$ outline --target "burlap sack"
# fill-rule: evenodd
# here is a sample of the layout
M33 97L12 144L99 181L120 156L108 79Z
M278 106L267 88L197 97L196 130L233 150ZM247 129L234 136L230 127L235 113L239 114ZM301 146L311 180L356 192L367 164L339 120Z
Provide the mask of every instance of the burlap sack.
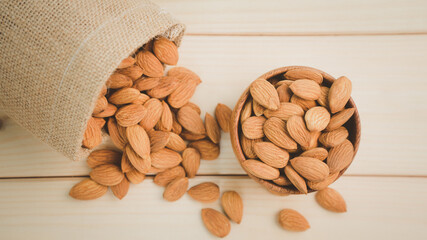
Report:
M81 148L83 134L101 88L109 76L123 59L157 35L163 35L179 44L184 31L184 25L180 24L169 14L148 0L74 0L70 1L54 0L6 0L0 2L1 25L0 30L0 107L13 119L43 141L69 158L75 160L84 159L90 151Z

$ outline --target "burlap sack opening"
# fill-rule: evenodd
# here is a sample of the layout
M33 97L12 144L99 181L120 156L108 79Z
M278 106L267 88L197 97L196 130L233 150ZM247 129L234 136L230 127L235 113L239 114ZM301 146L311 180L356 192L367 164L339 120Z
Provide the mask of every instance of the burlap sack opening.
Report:
M94 1L80 0L66 1L56 0L0 1L1 26L0 34L0 107L14 120L50 146L73 160L85 159L90 150L81 148L83 134L102 86L121 61L151 39L158 35L165 36L179 45L185 28L168 13L148 0L112 0Z

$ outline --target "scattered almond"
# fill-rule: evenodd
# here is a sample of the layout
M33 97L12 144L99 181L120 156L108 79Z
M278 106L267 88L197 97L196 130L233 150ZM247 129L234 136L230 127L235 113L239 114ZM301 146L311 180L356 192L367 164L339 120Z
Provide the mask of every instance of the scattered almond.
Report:
M208 113L206 113L205 116L205 127L207 135L211 141L217 144L220 142L221 134L220 129L217 122L216 121L213 116Z
M178 165L182 162L182 158L180 154L172 150L165 148L153 153L151 153L151 162L152 166L157 168L164 169L170 168L174 167Z
M125 173L127 178L129 181L130 182L134 184L140 184L145 178L145 174L144 174L133 168L131 171Z
M242 219L243 213L243 202L240 196L237 192L233 191L226 191L228 192L224 192L221 198L221 204L224 211L230 220L231 220L239 224L240 224Z
M305 217L298 212L294 210L290 209L284 209L280 211L279 216L279 223L285 230L301 232L306 230L310 228L310 226L308 222Z
M216 201L219 197L220 196L220 192L219 187L215 183L209 182L204 182L192 187L188 190L188 193L194 200L205 203L208 203Z
M139 124L147 131L148 131L154 128L159 121L162 115L163 109L162 103L157 99L156 98L152 98L150 99L144 103L144 107L146 108L146 113Z
M187 147L191 147L197 149L200 154L202 159L207 160L213 160L217 159L220 153L220 149L218 145L215 144L209 140L198 140L200 141L195 141L190 143Z
M115 92L108 98L108 102L109 102L116 105L121 105L131 103L137 99L140 95L140 91L134 88L123 88Z
M231 229L230 223L228 219L221 213L211 208L204 208L201 213L202 219L206 228L214 235L218 237L222 238L228 235Z
M116 165L120 163L121 158L122 154L119 152L113 150L103 149L101 150L97 150L90 153L87 160L87 164L90 168L94 168L100 165L109 163L110 164L114 164Z
M129 182L126 177L118 184L110 187L113 193L117 198L122 199L127 195L129 188Z
M101 129L98 125L97 121L92 117L88 120L87 126L85 132L84 132L82 145L87 148L90 149L94 148L102 142L102 134Z
M118 184L122 181L124 176L119 167L113 164L104 164L94 168L90 173L90 175L91 179L98 183L103 185L106 186L113 186Z
M215 112L215 116L218 123L221 128L224 132L229 132L230 130L231 115L232 113L231 109L227 106L223 104L219 103L216 107Z
M108 188L105 186L101 185L90 179L85 179L83 180L72 187L69 193L70 196L76 199L83 200L92 200L98 198L102 196L107 192Z
M171 202L180 199L186 192L188 187L189 181L188 183L188 178L184 177L179 177L181 178L177 178L168 184L165 189L163 194L163 198L166 200Z
M185 177L185 172L182 166L177 166L166 170L162 172L157 174L154 178L153 182L158 185L161 186L165 186L167 185L175 179L177 178L181 178Z
M136 153L142 158L146 160L149 159L150 155L150 141L148 136L146 132L141 126L137 125L135 125L127 127L126 131L126 135L130 145L135 153Z
M345 200L343 198L336 190L329 188L325 188L325 189L318 191L315 196L316 200L320 206L321 205L324 208L330 211L341 213L347 211Z
M184 168L188 178L192 178L196 176L198 170L200 165L200 158L201 158L200 154L197 149L191 148L187 148L183 151L182 156L183 159L182 164L183 168Z
M186 129L191 132L197 134L205 134L206 132L203 121L202 120L199 115L193 108L189 107L183 107L178 111L177 116L178 122Z
M176 65L178 61L178 50L176 45L171 41L163 37L162 37L155 39L153 45L153 51L156 57L162 62L169 65Z
M181 152L185 150L187 145L183 139L178 135L172 132L169 132L169 140L166 146L168 148L177 152Z
M130 104L119 108L116 113L115 116L116 119L118 124L124 127L127 127L138 124L144 117L146 115L147 111L145 107L141 105L137 104Z

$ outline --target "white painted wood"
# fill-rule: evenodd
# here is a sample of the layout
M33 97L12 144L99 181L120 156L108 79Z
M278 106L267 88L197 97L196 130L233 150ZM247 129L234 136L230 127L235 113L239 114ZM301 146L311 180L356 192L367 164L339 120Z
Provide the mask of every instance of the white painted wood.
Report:
M301 34L351 34L396 33L427 32L427 2L422 0L350 0L344 1L336 0L320 1L304 0L294 1L272 0L268 1L256 0L249 1L245 0L206 0L202 1L192 0L177 1L165 0L155 0L156 3L170 12L180 20L187 25L187 33L196 34Z
M2 239L214 239L203 226L200 214L201 208L210 207L220 210L220 203L202 204L193 200L187 195L173 204L162 199L163 188L153 184L150 178L140 185L132 186L128 195L121 201L114 198L111 192L99 199L92 201L80 201L69 198L67 192L72 185L78 182L82 178L46 179L0 180L0 235ZM232 223L231 232L227 239L373 239L423 239L427 225L426 205L427 197L427 178L344 177L332 186L339 191L347 201L348 212L343 214L331 213L321 208L314 200L314 194L300 196L280 197L268 193L260 186L251 180L244 177L198 177L190 181L190 186L205 181L212 181L218 184L222 192L228 190L235 190L241 194L244 202L244 215L241 225ZM301 212L310 221L311 229L302 233L295 233L282 230L276 222L277 214L282 208L291 208Z

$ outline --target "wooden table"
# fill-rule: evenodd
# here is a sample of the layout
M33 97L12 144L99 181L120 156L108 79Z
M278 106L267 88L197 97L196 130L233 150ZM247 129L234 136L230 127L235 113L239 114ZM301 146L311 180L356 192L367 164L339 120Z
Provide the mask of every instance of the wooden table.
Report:
M343 177L331 186L342 193L348 204L348 212L344 214L331 213L318 206L314 200L314 195L282 197L272 195L248 178L235 159L227 134L223 134L220 158L215 161L203 161L198 176L190 181L190 186L207 180L219 184L221 191L236 190L241 194L245 205L243 222L239 225L233 224L228 239L425 239L427 234L427 42L427 1L344 0L317 1L237 1L157 0L158 4L187 24L187 32L180 50L181 57L179 65L188 67L200 75L203 81L192 101L199 104L203 110L212 113L217 103L221 102L231 107L248 84L264 72L281 66L304 65L319 68L337 77L344 74L353 81L353 97L359 109L362 122L362 140L356 159ZM162 200L162 188L154 185L150 176L140 185L133 185L125 199L119 201L110 193L96 201L77 201L68 197L69 188L88 175L89 169L84 162L71 162L37 140L11 120L7 120L0 136L0 239L214 239L203 226L200 215L201 208L208 207L220 209L219 202L203 204L194 201L187 195L173 204ZM293 208L305 215L312 228L304 233L293 233L281 229L277 223L277 214L283 208Z

